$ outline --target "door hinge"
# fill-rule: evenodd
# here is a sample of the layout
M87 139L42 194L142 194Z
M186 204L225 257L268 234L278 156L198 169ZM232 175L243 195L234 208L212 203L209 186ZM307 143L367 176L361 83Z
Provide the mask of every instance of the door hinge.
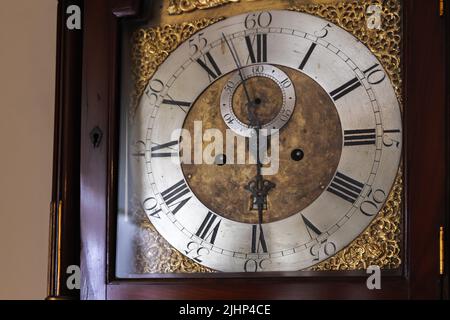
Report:
M444 1L446 0L439 0L439 13L440 17L443 17L445 12L445 6Z
M444 227L441 226L440 228L439 235L439 271L440 275L444 275L444 266L445 268L444 261Z

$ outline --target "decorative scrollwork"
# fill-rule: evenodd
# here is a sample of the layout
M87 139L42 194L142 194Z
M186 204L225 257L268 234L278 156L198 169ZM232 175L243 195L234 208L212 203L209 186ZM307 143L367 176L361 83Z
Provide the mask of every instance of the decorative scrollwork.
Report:
M206 9L215 7L223 5L229 3L238 2L241 0L170 0L168 9L168 13L171 15L181 14L187 12L193 11L197 9Z

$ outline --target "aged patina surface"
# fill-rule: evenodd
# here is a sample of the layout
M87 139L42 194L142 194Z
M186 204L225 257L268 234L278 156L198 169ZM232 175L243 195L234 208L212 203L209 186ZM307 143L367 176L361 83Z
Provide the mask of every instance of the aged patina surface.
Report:
M288 75L295 87L297 103L293 114L287 125L280 129L279 166L278 173L266 177L277 186L268 195L268 207L264 214L264 223L281 220L299 212L310 204L322 193L333 177L340 159L342 144L342 130L336 109L328 94L314 81L302 73L282 66L277 66ZM256 174L256 165L249 163L248 143L244 149L247 156L246 164L226 164L221 166L205 164L186 164L182 166L191 189L206 206L221 215L232 220L254 224L258 223L258 212L251 209L251 197L245 186ZM194 129L194 121L202 121L203 131L210 129L219 129L225 138L227 127L220 114L220 94L231 75L228 75L215 82L196 101L188 114L184 127L192 133ZM257 113L263 124L270 121L277 113L282 101L281 91L271 79L254 77L248 83L248 91L254 96L261 100ZM235 112L242 121L248 124L247 115L246 98L241 84L233 100ZM293 160L290 153L297 149L303 150L304 156L300 161ZM204 141L202 151L210 142ZM233 155L226 154L229 163ZM224 140L224 152L226 147Z

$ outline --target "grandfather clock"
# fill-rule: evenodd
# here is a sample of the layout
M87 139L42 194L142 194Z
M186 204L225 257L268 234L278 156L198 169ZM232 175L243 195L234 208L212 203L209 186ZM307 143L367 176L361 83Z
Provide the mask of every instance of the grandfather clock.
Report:
M60 1L54 175L49 273L49 298L54 299L439 299L447 298L448 283L445 251L448 202L448 40L448 7L443 1L351 0L92 0L88 1ZM72 291L67 286L69 265L81 268L81 291ZM67 29L68 7L81 9L82 27L78 30ZM370 287L367 280L371 274L380 275L377 285Z

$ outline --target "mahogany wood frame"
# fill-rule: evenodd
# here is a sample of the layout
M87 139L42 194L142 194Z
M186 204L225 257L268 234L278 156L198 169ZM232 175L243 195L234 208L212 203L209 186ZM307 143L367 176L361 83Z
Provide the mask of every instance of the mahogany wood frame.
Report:
M366 290L366 275L354 272L344 277L334 272L324 277L315 277L316 272L293 278L249 277L189 279L184 278L120 281L114 278L113 270L115 235L115 203L117 163L119 98L120 20L140 17L143 2L139 0L84 0L83 44L76 42L70 48L75 52L83 52L83 59L69 59L61 44L66 43L70 33L59 23L60 34L58 78L62 84L58 89L58 93L69 91L74 100L57 102L57 110L72 110L75 114L73 121L79 120L77 98L81 92L81 129L77 141L76 134L72 141L81 147L79 179L73 174L69 178L80 184L79 213L81 224L81 258L82 280L81 299L370 299L438 299L443 297L444 288L449 282L439 275L439 227L446 224L448 201L448 109L446 105L449 95L446 89L446 71L448 67L445 26L448 22L449 11L447 6L447 19L439 17L439 1L404 0L404 83L405 111L404 115L406 203L405 239L407 246L402 272L383 277L382 290ZM95 126L103 130L103 141L95 149L90 140L90 132ZM62 213L73 219L78 215L74 191L73 207ZM78 85L77 71L82 64L82 90ZM76 244L65 250L78 253ZM61 163L61 154L55 157L55 165ZM72 1L60 0L61 7ZM62 130L77 132L76 128ZM60 8L60 20L64 13ZM56 276L56 282L63 281Z
M81 30L70 31L65 27L66 15L66 8L71 5L77 5L83 8L83 0L59 0L57 14L57 47L55 103L53 174L50 220L48 287L47 300L78 299L80 294L75 290L69 290L66 285L67 277L67 267L80 264L80 178L80 131L81 125L82 45L83 39Z

